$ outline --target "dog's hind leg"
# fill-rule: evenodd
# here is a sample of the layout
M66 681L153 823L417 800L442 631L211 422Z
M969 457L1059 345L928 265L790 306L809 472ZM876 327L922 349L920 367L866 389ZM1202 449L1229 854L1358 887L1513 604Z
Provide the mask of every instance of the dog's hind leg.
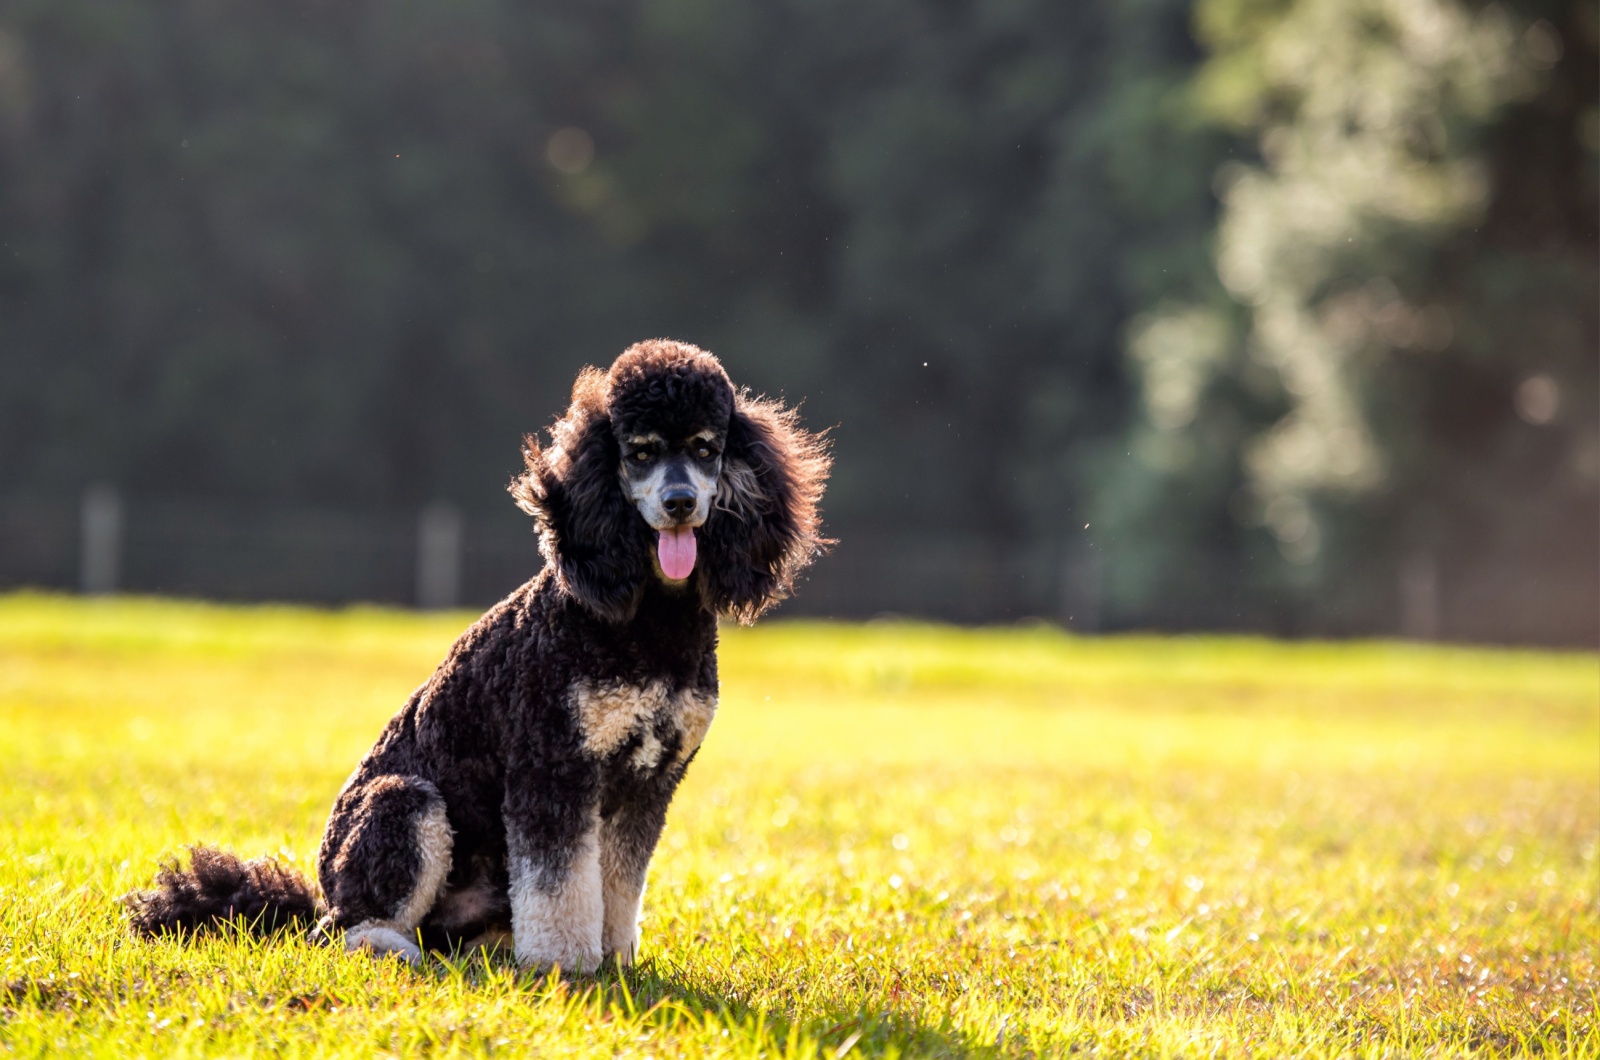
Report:
M432 782L413 776L384 775L358 780L341 793L330 818L319 858L319 873L329 909L322 931L343 930L345 948L397 955L415 964L422 956L415 932L436 901L450 869L453 836L442 797Z

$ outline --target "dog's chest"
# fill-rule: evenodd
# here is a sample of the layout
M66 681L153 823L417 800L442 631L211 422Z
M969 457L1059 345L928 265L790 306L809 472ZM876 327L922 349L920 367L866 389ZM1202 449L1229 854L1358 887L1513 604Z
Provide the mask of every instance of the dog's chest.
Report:
M716 696L688 689L673 691L662 681L639 685L583 682L572 688L572 703L584 751L638 773L651 773L668 766L681 766L702 743L716 711Z

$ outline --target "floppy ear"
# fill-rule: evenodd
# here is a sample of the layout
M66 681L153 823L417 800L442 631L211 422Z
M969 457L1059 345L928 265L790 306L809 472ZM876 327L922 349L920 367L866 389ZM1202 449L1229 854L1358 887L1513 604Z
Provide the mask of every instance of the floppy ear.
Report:
M703 564L700 585L703 603L714 612L748 624L771 605L790 595L796 576L831 542L821 536L818 506L830 464L824 438L799 426L797 411L741 390L735 398L713 512L698 537Z
M515 478L509 489L521 509L534 516L540 537L540 551L565 590L602 619L613 622L628 622L636 611L649 568L650 544L644 522L624 493L619 480L620 449L607 416L606 376L598 370L586 367L577 379L569 411L551 428L552 444L542 448L535 434L524 436L525 473Z

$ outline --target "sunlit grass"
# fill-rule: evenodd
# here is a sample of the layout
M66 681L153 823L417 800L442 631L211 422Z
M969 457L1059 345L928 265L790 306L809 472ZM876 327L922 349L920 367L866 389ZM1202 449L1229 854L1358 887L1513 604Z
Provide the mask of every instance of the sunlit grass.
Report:
M1594 656L1222 639L1072 638L1047 628L976 632L906 625L776 624L724 633L722 708L675 805L646 893L645 962L633 972L560 982L522 975L501 959L436 960L420 972L287 940L211 939L187 946L129 940L114 897L148 881L158 859L197 839L310 864L332 795L383 723L470 618L13 596L0 602L0 1047L17 1055L639 1054L699 1056L881 1054L1379 1055L1475 1052L1600 1056L1595 1012L1600 982L1600 661Z

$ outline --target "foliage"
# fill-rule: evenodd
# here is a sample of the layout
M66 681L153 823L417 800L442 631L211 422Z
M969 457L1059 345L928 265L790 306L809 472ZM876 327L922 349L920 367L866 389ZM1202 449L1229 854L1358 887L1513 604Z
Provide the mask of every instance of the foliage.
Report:
M326 503L413 504L437 496L498 492L517 460L515 424L530 428L558 409L581 359L630 342L644 322L627 311L642 298L618 252L589 236L552 195L544 142L563 123L562 100L582 78L594 29L575 14L493 1L444 5L186 3L12 3L1 16L0 239L7 253L0 285L0 482L46 489L100 478L142 491Z
M1134 439L1159 484L1120 500L1119 517L1150 539L1140 581L1123 586L1129 596L1149 595L1181 555L1171 509L1185 506L1192 537L1225 532L1256 582L1298 589L1302 628L1373 628L1408 562L1440 567L1446 588L1513 575L1542 580L1539 609L1592 612L1587 594L1562 596L1561 586L1587 578L1600 503L1600 432L1595 419L1596 273L1595 12L1580 4L1463 5L1452 0L1291 1L1201 0L1195 17L1212 54L1195 81L1196 106L1257 143L1259 162L1221 168L1216 271L1231 298L1164 303L1135 324L1130 347L1143 375L1145 413ZM1468 590L1445 602L1461 610L1473 606Z
M1482 6L1468 0L959 0L742 4L732 0L470 1L459 3L17 0L0 11L0 491L68 496L101 479L139 495L413 510L434 499L500 513L520 434L557 413L576 370L646 336L669 333L716 349L739 380L804 401L810 422L837 426L828 518L843 551L866 539L955 559L986 584L1012 577L978 617L1097 613L1105 624L1337 631L1393 629L1397 571L1416 558L1438 566L1448 614L1505 615L1506 585L1530 584L1528 615L1449 629L1457 636L1591 637L1599 460L1595 391L1595 13L1569 0Z
M1174 121L1172 101L1196 58L1181 0L1067 6L1029 2L745 5L709 0L633 0L608 4L203 4L54 0L8 5L0 25L0 489L67 493L100 479L140 492L270 502L412 506L443 496L474 510L498 509L522 431L549 421L581 363L609 360L629 340L665 332L715 348L742 382L808 399L809 419L838 426L839 471L828 501L834 526L1059 546L1060 526L1085 495L1084 454L1116 437L1125 415L1119 328L1177 262L1201 263L1210 214L1208 137Z
M967 496L991 495L992 520L1016 528L1036 517L1023 490L986 472L996 460L1057 453L1118 426L1119 402L1084 400L1118 375L1117 327L1144 292L1126 274L1152 254L1199 242L1208 217L1204 184L1148 166L1163 102L1194 56L1177 0L1064 9L1040 2L943 9L910 1L876 9L654 0L582 7L482 0L466 5L94 3L14 4L4 16L4 187L6 408L0 480L11 486L102 477L164 491L409 504L458 491L473 507L492 502L521 431L553 415L578 364L609 359L629 340L663 331L721 350L741 379L814 396L820 420L842 422L841 444L862 453L859 484L847 467L835 502L845 518L906 467L942 468ZM903 517L947 510L941 491L920 487ZM1048 462L1029 472L1060 496L1070 466Z
M726 633L720 717L674 806L646 896L645 962L632 972L559 982L523 976L501 958L438 959L419 971L289 941L132 942L113 898L148 879L158 858L200 839L308 864L332 794L389 713L436 662L465 618L8 596L0 605L0 1042L16 1055L639 1054L695 1056L1057 1055L1071 1050L1160 1055L1598 1054L1600 801L1592 756L1600 724L1594 656L1221 639L1075 638L1045 629L975 632L909 625L776 625Z

